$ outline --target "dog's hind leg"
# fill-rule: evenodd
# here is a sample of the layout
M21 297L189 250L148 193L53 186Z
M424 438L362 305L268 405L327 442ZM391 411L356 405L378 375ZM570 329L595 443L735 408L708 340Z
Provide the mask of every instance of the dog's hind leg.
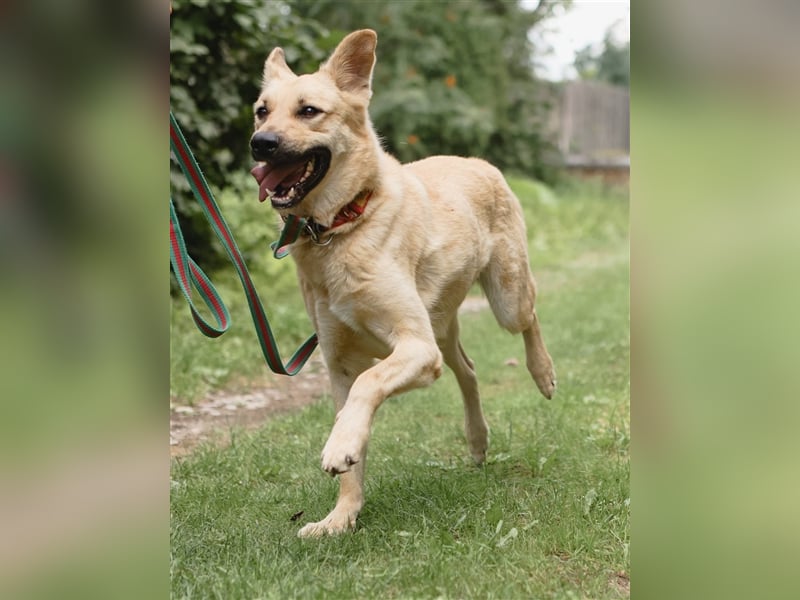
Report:
M556 386L555 373L553 363L544 343L535 309L536 285L528 263L527 246L521 212L517 207L516 222L502 232L496 234L496 239L492 255L487 266L480 275L480 282L496 318L499 324L512 333L522 333L525 344L527 367L541 393L548 399L552 397Z
M440 346L445 364L453 371L462 394L465 412L465 433L471 455L477 464L481 464L485 461L488 444L488 427L483 414L473 362L467 356L459 340L459 325L457 317L454 317L448 329L446 337Z
M550 399L555 391L556 387L556 376L552 360L547 350L542 337L537 316L534 309L530 326L522 331L526 352L526 365L538 388L546 398Z

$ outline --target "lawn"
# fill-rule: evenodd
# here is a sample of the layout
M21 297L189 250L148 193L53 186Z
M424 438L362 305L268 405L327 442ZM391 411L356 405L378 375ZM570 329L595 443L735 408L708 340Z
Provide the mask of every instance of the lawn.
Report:
M491 435L489 457L483 468L470 463L462 429L463 415L458 387L449 371L433 386L387 401L378 413L373 431L366 483L366 502L355 533L319 540L301 540L295 536L302 523L323 518L334 503L338 484L319 469L319 454L333 419L328 399L271 421L256 432L235 432L228 447L203 446L188 457L173 460L171 491L171 572L173 597L258 598L315 597L358 598L612 598L629 596L629 327L627 197L595 187L573 186L554 192L525 179L510 179L525 208L534 270L539 282L538 313L558 374L559 388L553 401L542 399L524 368L523 341L500 330L487 310L462 316L463 346L475 361ZM173 402L192 402L205 392L262 370L251 325L230 304L243 329L233 333L233 342L177 339L191 335L189 318L182 306L173 313ZM279 300L285 312L298 305L285 272L277 287L266 286L264 295ZM297 313L281 332L292 341L307 333L308 324ZM191 384L186 369L210 373L200 386ZM236 296L233 284L222 295Z

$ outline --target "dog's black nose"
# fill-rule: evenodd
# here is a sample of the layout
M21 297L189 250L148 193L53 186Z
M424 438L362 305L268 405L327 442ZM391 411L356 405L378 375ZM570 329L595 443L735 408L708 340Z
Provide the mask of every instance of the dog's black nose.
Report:
M252 136L250 144L253 158L258 161L266 160L274 154L280 145L281 139L275 132L258 132Z

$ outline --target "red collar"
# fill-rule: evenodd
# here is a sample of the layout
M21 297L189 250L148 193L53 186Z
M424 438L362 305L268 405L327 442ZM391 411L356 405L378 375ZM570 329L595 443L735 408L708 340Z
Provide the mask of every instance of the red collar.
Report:
M346 205L335 217L331 225L328 229L333 229L356 219L362 215L372 195L372 191L364 190L357 195L355 199Z
M319 243L319 236L327 231L334 229L349 222L353 221L361 216L365 210L367 204L371 197L373 192L369 190L363 190L349 203L337 213L330 227L326 227L318 223L311 218L307 219L303 232L305 235L310 235L315 242Z

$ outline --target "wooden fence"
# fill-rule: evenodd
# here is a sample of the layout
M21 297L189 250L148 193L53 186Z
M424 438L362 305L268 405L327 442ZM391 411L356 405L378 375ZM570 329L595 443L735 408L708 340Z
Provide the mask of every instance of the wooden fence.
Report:
M549 129L561 155L561 160L568 170L586 175L601 175L607 179L627 181L629 171L630 157L629 89L600 82L584 81L573 81L565 84L551 114Z

